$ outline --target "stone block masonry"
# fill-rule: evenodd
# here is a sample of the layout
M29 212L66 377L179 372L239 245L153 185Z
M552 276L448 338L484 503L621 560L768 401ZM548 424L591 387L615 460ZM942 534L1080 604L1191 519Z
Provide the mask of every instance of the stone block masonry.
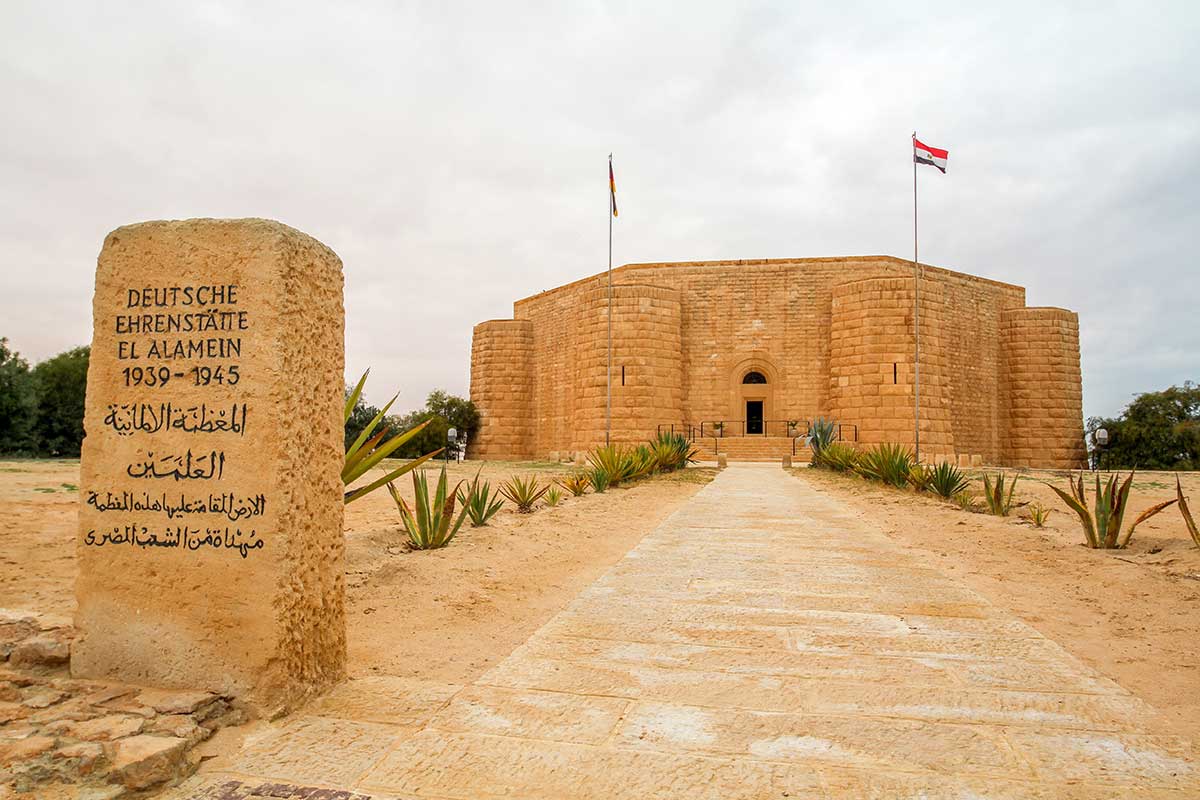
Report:
M750 407L764 419L764 436L788 436L787 421L832 417L858 431L860 443L914 444L915 347L913 263L885 256L632 264L613 270L613 440L636 443L654 436L660 425L690 426L724 420L726 435L739 434L750 425ZM925 265L921 288L921 452L926 462L978 455L988 464L1069 468L1082 466L1084 457L1077 317L1069 310L1026 308L1024 288ZM513 319L484 322L475 328L471 393L484 421L471 453L485 458L531 458L583 451L604 441L608 321L607 276L602 273L515 302Z
M176 688L200 688L278 709L343 676L345 657L341 408L345 365L342 263L329 248L300 232L272 220L201 220L133 224L108 234L98 260L81 471L77 639L72 654L72 675Z

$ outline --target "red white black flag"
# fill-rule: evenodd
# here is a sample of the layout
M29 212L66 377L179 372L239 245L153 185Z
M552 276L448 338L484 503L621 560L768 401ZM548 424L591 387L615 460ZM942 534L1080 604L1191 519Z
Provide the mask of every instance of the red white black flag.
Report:
M914 162L934 166L944 174L946 170L948 155L948 151L928 146L922 143L913 136L914 156Z

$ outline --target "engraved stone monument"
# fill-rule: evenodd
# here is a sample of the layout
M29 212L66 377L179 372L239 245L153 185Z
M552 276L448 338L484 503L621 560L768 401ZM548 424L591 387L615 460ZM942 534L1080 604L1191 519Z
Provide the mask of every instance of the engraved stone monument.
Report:
M343 503L340 471L343 458L342 406L344 353L343 279L341 261L328 247L298 231L271 220L194 220L143 223L120 228L107 236L98 261L81 471L77 639L72 654L72 674L169 687L195 687L246 697L267 706L285 706L311 689L341 678L345 661Z

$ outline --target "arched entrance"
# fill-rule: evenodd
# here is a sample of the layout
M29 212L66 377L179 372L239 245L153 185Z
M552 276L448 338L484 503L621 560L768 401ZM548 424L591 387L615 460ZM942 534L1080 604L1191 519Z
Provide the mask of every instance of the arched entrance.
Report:
M743 389L745 430L747 435L762 435L765 431L765 397L756 397L752 398L748 395L756 395L764 391L768 381L763 373L753 369L742 378Z
M777 371L765 356L752 356L737 363L731 375L731 418L740 420L741 434L759 436L772 434L772 421L776 413L774 391L779 380Z

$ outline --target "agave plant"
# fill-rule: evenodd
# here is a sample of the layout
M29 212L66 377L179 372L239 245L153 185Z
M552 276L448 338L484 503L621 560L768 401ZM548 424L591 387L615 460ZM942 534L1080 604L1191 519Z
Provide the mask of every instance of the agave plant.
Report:
M1036 528L1043 528L1052 510L1046 507L1038 501L1029 506L1029 518Z
M821 452L834 441L837 427L835 420L819 417L810 425L809 443L812 450L814 460L819 459Z
M994 482L989 474L985 473L983 477L984 485L984 498L990 514L1005 517L1009 516L1014 506L1013 495L1020 476L1014 475L1006 493L1005 489L1007 478L1003 472L997 472ZM1025 505L1020 503L1016 506Z
M391 481L386 484L389 492L397 505L412 548L418 550L435 549L447 546L461 527L467 515L467 509L463 509L455 520L454 514L457 494L462 482L452 490L448 490L448 483L446 470L444 465L441 470L434 496L430 499L425 471L413 472L413 479L416 509L411 508L400 494Z
M860 462L860 453L853 445L841 442L833 442L822 448L819 454L814 455L813 462L815 466L826 468L836 472L854 472Z
M577 471L557 480L560 485L574 496L578 497L583 495L591 484L591 478L589 474L585 472Z
M634 460L633 452L626 447L614 444L595 448L587 456L588 460L594 469L602 469L608 474L608 486L616 487L622 482L634 476L636 466Z
M1069 478L1071 493L1067 493L1055 486L1047 484L1080 519L1089 549L1121 549L1127 546L1137 526L1178 501L1179 497L1153 505L1137 517L1122 536L1121 530L1123 519L1128 507L1128 500L1135 471L1131 471L1125 481L1118 486L1119 473L1112 474L1103 488L1098 474L1095 478L1095 492L1094 513L1088 509L1083 473L1081 472L1076 483L1073 477Z
M598 494L604 493L610 484L610 475L608 471L600 467L594 467L588 474L589 479L594 492Z
M917 463L913 463L910 467L908 477L908 483L916 492L924 492L928 490L928 476L927 467Z
M497 496L498 492L493 492L489 482L480 482L481 466L469 485L458 490L458 498L469 516L473 527L484 526L503 507L503 500Z
M536 477L531 475L525 478L516 476L500 485L500 493L515 505L519 513L531 513L534 509L534 504L545 495L550 487L540 485Z
M545 502L548 507L555 507L560 503L564 496L562 492L556 487L549 487L545 494Z
M924 489L946 499L951 499L964 490L969 486L969 479L956 467L948 462L942 462L934 466L927 466L923 468Z
M693 447L686 437L681 434L663 432L651 443L650 447L655 456L657 469L664 472L669 472L684 468L687 464L695 461L695 457L698 451Z
M375 430L397 398L397 393L376 415L362 431L347 450L341 474L344 487L348 487L356 480L373 468L421 431L430 421L425 422L409 430L384 441L387 436L387 429L373 435ZM347 504L372 492L402 475L409 472L442 452L443 448L407 462L393 469L382 477L366 485L345 493L343 501ZM361 395L369 372L369 368L361 377L351 393L347 396L344 407L344 424L348 422Z
M1178 475L1177 476L1177 501L1186 526L1197 547L1200 547L1200 531L1183 494Z
M974 513L983 513L984 507L980 504L978 500L969 490L964 488L953 496L953 500L962 510Z
M900 488L906 488L915 459L911 451L901 445L883 443L864 451L861 455L857 470L864 477Z
M631 450L630 457L631 466L629 478L634 480L646 477L654 473L658 467L658 460L655 452L649 446L642 444Z

